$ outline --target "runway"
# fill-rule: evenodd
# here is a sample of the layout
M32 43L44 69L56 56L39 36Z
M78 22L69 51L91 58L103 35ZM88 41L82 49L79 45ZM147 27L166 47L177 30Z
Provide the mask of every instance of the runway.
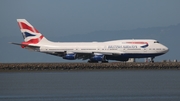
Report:
M180 68L180 62L160 62L150 63L142 62L128 63L118 62L114 62L112 63L0 63L0 71L38 71L57 70L61 71L66 70L106 70L123 69L157 69L175 69L179 70Z

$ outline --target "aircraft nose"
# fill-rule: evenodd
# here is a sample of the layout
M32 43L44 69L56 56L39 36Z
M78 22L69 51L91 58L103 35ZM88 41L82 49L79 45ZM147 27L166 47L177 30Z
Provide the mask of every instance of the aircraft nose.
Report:
M168 47L164 46L163 51L164 49L164 53L167 53L169 51Z

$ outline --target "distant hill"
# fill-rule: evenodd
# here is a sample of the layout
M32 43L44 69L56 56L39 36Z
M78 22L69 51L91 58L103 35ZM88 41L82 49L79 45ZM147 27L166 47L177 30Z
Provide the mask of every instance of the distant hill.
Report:
M156 39L162 41L164 40L167 41L166 39L170 39L168 38L171 37L177 38L177 36L180 36L179 34L180 30L180 24L176 25L174 25L166 27L160 27L144 28L140 28L132 30L127 30L111 31L97 31L86 34L80 35L74 35L62 37L55 36L58 41L106 41L111 40L128 39Z
M155 58L155 61L161 61L165 59L172 59L170 60L176 59L180 60L180 54L178 53L180 50L180 40L179 42L180 36L180 24L176 25L173 25L165 27L160 27L144 28L140 28L131 30L103 31L97 31L86 34L82 34L63 36L64 37L55 35L47 38L53 41L58 41L62 42L71 41L69 42L78 41L78 42L85 41L107 41L111 40L130 39L155 39L159 41L163 44L167 46L170 50L168 53L162 56ZM0 38L0 44L2 48L1 47L0 54L1 56L0 61L4 62L8 61L17 62L23 62L21 61L30 62L65 62L61 58L53 56L47 56L49 55L34 52L32 53L26 50L19 49L19 46L17 49L17 47L7 43L11 41L16 42L20 42L23 40L22 39L19 34L19 36L11 37L4 37ZM65 61L68 62L70 61Z

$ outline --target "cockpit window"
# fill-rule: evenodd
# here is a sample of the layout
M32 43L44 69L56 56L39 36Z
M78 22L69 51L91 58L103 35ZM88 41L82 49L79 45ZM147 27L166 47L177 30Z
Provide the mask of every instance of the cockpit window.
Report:
M159 41L154 41L154 43L159 43Z

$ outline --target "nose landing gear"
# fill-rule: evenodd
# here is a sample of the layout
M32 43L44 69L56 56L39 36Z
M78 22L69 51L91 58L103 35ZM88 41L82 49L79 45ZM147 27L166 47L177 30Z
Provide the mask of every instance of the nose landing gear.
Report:
M150 60L151 63L154 63L154 57L151 57Z

